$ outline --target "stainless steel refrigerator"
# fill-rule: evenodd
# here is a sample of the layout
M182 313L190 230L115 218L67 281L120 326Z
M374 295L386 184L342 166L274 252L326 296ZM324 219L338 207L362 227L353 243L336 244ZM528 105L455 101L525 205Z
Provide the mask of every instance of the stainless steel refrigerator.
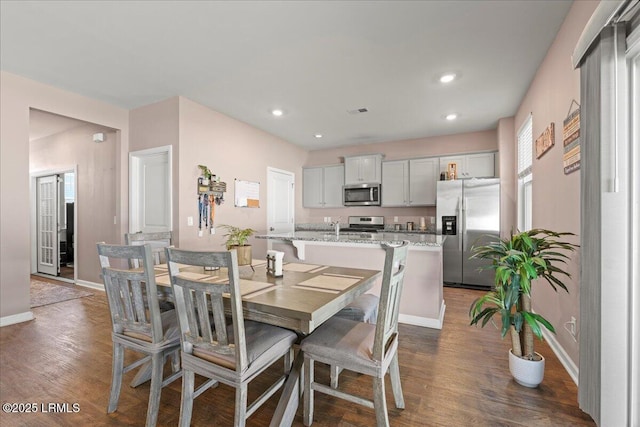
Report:
M437 182L437 234L447 235L443 247L443 276L445 284L476 288L491 288L494 283L494 272L490 270L479 270L488 263L484 260L470 259L472 245L485 243L489 240L490 236L499 237L500 229L500 186L498 178L441 181Z

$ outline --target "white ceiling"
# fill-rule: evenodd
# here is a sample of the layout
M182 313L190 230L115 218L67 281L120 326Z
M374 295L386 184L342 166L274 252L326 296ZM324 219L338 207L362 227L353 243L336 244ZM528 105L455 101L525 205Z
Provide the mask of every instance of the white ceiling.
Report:
M24 2L0 0L0 61L1 69L129 109L181 95L303 147L313 149L494 129L499 118L513 116L571 5L571 0L391 1L37 1ZM446 87L437 81L440 73L453 71L461 77ZM277 119L269 113L274 107L283 109L285 114ZM346 111L366 107L370 112L353 116ZM461 115L454 123L443 119L452 111ZM316 132L325 136L316 140Z

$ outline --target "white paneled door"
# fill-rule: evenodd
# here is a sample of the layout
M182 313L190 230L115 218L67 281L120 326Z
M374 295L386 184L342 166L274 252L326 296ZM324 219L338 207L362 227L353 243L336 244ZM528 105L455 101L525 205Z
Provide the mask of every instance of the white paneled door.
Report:
M281 233L294 231L295 182L295 175L291 172L272 168L268 168L267 175L268 182L267 193L267 226L270 233Z
M58 274L59 262L59 243L58 234L59 230L58 217L58 175L51 175L37 178L37 214L37 271L39 272L56 276Z
M171 147L167 146L130 153L130 177L131 199L130 232L151 232L170 231L172 227L172 215L171 208L172 204L171 173Z

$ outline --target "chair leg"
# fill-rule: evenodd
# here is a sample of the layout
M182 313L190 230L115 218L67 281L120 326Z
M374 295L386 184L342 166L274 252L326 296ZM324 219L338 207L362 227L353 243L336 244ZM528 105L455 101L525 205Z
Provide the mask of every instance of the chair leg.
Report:
M189 427L191 422L194 396L195 375L193 371L183 369L181 402L180 416L179 423L180 427Z
M247 384L241 384L236 387L235 404L234 427L245 427L248 393L248 388Z
M121 344L114 342L113 347L112 377L110 395L107 412L111 413L117 410L122 381L124 361L124 348Z
M159 409L163 378L164 355L160 353L156 354L152 355L152 372L150 388L150 392L147 415L146 426L149 427L153 427L156 425Z
M314 360L306 355L304 357L304 367L303 371L304 379L304 405L303 422L306 427L311 426L313 421L314 403L314 392L311 387L314 380Z
M384 375L382 378L376 377L373 378L374 394L374 407L376 415L376 423L377 427L389 427L389 422L387 412L387 408L385 394Z
M342 370L343 369L338 366L334 365L331 365L330 368L331 388L336 389L338 388L338 385L339 375Z
M180 349L176 349L175 351L171 353L171 360L172 372L174 373L179 372L181 368L180 359Z
M396 407L400 409L404 409L405 407L401 383L398 359L398 354L396 353L393 358L390 365L390 372L391 384L394 396Z

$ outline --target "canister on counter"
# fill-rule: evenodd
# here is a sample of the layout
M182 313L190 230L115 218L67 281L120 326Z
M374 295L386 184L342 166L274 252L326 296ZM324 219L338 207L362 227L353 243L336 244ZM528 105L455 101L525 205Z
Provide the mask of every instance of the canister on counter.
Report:
M407 222L407 231L413 231L414 227L414 223L412 222Z

